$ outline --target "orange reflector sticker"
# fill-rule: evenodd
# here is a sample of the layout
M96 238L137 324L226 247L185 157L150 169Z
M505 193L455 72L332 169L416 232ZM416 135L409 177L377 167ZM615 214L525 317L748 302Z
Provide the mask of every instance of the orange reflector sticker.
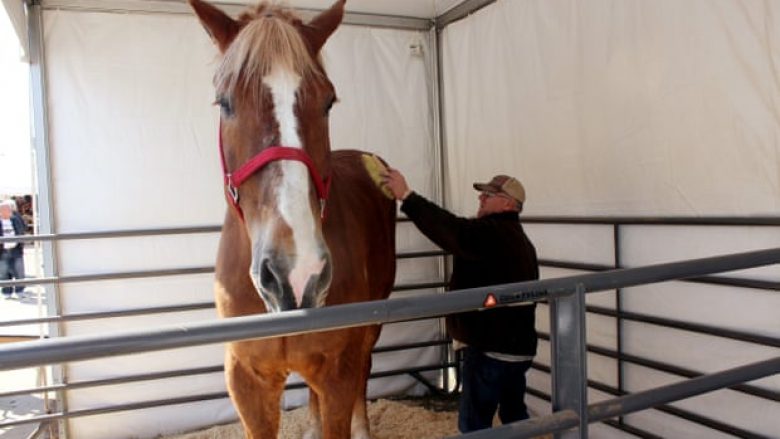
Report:
M493 293L489 293L485 299L483 303L484 307L488 308L496 306L497 302L497 300Z

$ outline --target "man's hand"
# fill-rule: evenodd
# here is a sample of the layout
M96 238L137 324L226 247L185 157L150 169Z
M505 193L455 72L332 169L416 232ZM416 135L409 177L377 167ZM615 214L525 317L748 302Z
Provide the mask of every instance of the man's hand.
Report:
M384 186L388 188L393 194L396 200L404 200L411 192L404 176L396 169L388 167L387 172L382 174L383 182Z

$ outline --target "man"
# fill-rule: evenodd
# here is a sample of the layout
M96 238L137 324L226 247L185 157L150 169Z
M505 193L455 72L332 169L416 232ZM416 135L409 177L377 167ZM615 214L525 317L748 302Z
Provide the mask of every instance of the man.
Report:
M449 288L454 290L534 280L539 278L536 251L519 222L519 215L526 199L524 187L517 179L504 175L497 175L489 183L475 183L474 188L479 191L479 209L475 219L460 218L441 208L410 190L402 173L389 167L384 176L384 183L401 203L401 209L425 236L454 256L453 267ZM536 352L537 336L535 329L535 304L470 312L446 317L448 332L463 349L462 390L459 409L459 428L462 433L491 427L497 409L501 423L509 423L529 418L524 399L526 387L525 375Z
M10 280L15 279L20 280L25 277L24 266L23 244L20 242L9 243L4 241L0 247L0 280ZM14 212L15 202L10 200L0 202L0 237L7 237L20 236L25 233L25 225L20 215ZM2 293L5 299L10 299L15 291L17 296L21 296L25 286L16 286L14 287L2 287Z

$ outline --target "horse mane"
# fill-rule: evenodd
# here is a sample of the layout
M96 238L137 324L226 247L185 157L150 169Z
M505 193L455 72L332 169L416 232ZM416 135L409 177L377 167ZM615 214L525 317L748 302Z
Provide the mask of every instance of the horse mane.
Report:
M272 66L280 66L304 78L320 74L319 62L311 54L307 45L296 26L302 26L302 20L291 10L280 6L263 3L251 10L242 14L238 20L243 27L225 53L214 77L214 82L217 92L222 95L232 95L237 87L258 97L262 86L262 78L271 73Z

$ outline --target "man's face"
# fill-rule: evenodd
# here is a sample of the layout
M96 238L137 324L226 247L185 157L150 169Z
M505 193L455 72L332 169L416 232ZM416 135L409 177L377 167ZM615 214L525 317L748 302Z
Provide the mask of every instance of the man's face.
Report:
M478 218L487 215L506 211L511 209L515 202L509 197L501 193L481 192L479 196L479 209L477 213Z
M3 219L10 219L12 212L11 208L8 206L2 205L4 206L0 206L0 217Z

